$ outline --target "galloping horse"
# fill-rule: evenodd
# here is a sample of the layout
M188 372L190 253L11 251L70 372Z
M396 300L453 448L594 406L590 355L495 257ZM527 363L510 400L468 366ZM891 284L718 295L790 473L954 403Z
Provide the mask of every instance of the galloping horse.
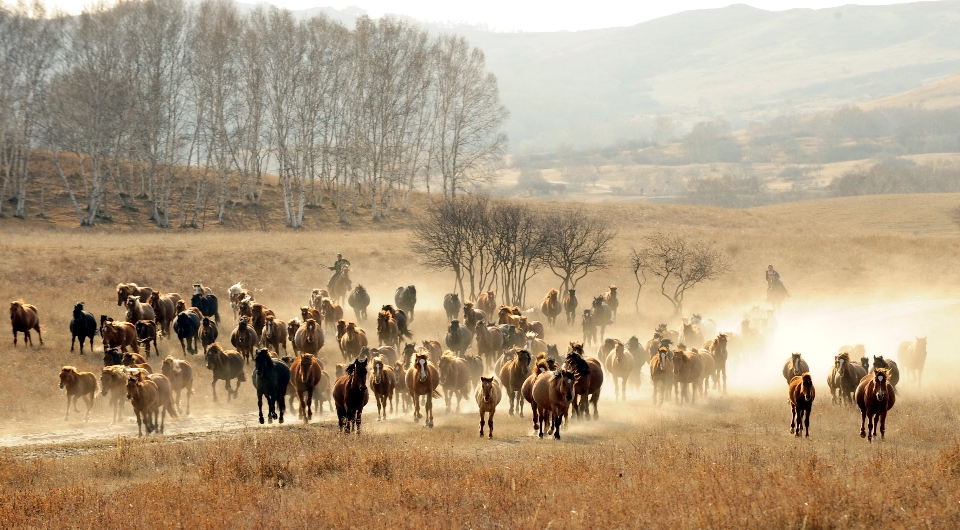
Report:
M373 358L373 375L370 384L373 390L377 402L378 414L378 421L387 418L387 405L389 400L391 414L394 410L393 400L396 387L396 375L393 368L386 363L387 359L379 354Z
M803 360L801 354L797 352L798 353L792 353L790 359L788 359L783 368L782 373L789 386L789 384L793 378L809 372L809 367L805 360Z
M367 318L367 308L371 302L370 297L366 290L363 286L358 284L358 286L352 290L348 298L347 303L354 311L358 322L364 322Z
M572 325L575 323L576 311L578 303L574 289L570 289L564 297L562 301L563 309L568 325Z
M722 390L725 394L727 390L726 380L727 374L726 364L728 359L727 342L727 335L723 333L719 333L715 339L706 342L703 347L711 352L714 358L715 363L714 384L714 389L720 390L721 375L722 373Z
M406 385L414 404L414 418L417 423L423 416L420 411L419 395L426 395L425 412L426 417L425 422L426 426L432 428L434 424L432 399L443 397L437 390L440 378L439 369L431 362L429 353L421 352L415 354L412 364L407 370L405 377Z
M347 294L351 290L352 282L349 277L349 273L350 269L349 265L342 265L340 273L330 280L328 285L330 297L339 304L342 304Z
M39 321L37 308L29 304L24 304L23 299L10 302L10 317L14 340L14 348L17 344L17 333L21 331L24 335L24 345L33 346L30 330L36 330L41 346L43 343Z
M919 389L921 385L921 379L927 353L927 337L917 337L914 343L907 341L901 343L898 348L898 358L904 366L907 376L916 380Z
M333 396L338 416L338 422L340 430L348 434L353 426L357 433L360 433L362 414L362 409L369 401L369 392L367 386L367 358L358 358L347 367L346 374L338 378L334 384Z
M768 280L767 295L767 299L771 304L775 311L779 311L783 301L787 296L786 289L780 281L775 279Z
M519 394L526 379L530 374L531 353L527 350L520 350L514 359L504 363L498 374L510 401L509 415L514 415L515 404L521 418L523 417L523 400Z
M97 390L97 380L95 375L90 372L78 372L76 368L72 366L64 366L60 373L60 389L66 389L67 399L67 406L64 421L67 421L72 400L73 405L75 412L79 413L80 411L77 407L77 400L82 397L88 406L84 418L84 422L88 419L94 403L94 397Z
M556 326L556 319L562 311L562 306L559 299L559 292L555 289L550 289L543 301L541 305L541 311L551 326Z
M802 430L805 430L805 436L809 438L809 428L810 416L812 409L812 404L815 398L815 390L813 384L812 378L808 371L799 376L794 377L790 382L788 392L789 400L792 408L791 433L799 437ZM803 420L803 426L800 425Z
M444 398L447 412L450 411L453 396L456 395L457 401L456 412L459 412L460 404L461 400L467 398L470 388L470 369L465 359L457 357L453 352L447 351L440 357L438 365L440 377L440 383L444 390Z
M252 377L252 382L257 391L257 398L260 424L264 424L264 417L262 409L262 398L266 394L268 405L268 413L267 417L268 423L272 423L273 419L278 419L279 423L284 423L285 402L284 397L291 380L290 369L279 359L274 359L266 348L257 350L254 361L255 367Z
M577 419L583 414L587 420L590 420L589 402L593 404L593 420L598 418L597 404L604 377L601 364L597 359L584 357L582 343L570 343L571 350L567 355L565 361L567 366L575 375L575 395L581 398L573 403Z
M543 435L543 419L551 417L551 431L555 439L560 440L560 429L563 419L567 414L570 405L574 403L575 395L576 373L564 370L560 370L553 372L547 372L540 374L534 382L533 395L540 421L538 434L541 439Z
M655 404L662 405L665 397L669 396L669 390L672 385L674 368L672 358L667 347L664 346L659 348L657 354L650 358L649 363L650 375L653 386L653 400Z
M879 423L880 438L883 439L885 431L885 421L887 413L894 406L896 399L895 390L889 379L889 370L884 368L875 368L870 376L862 379L856 389L856 401L861 411L862 416L860 433L860 437L867 437L869 441L876 437L877 428ZM864 422L869 418L868 430L864 430Z
M406 287L398 287L395 293L395 303L397 307L409 314L409 321L412 323L415 317L414 311L417 300L415 286L411 285Z
M489 438L493 439L493 420L497 406L501 399L501 390L500 383L493 377L481 377L475 391L475 398L478 406L480 417L480 437L482 438L484 434L484 415L487 414L489 426Z

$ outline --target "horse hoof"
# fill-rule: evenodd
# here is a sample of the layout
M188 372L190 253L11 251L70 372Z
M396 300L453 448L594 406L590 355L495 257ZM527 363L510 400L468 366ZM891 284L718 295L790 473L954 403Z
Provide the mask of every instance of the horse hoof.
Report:
M538 435L540 439L541 438L542 439L544 435L543 434L541 431Z
M860 435L862 437L860 438L865 438L866 436L865 432L861 431Z
M554 439L556 440L560 440L561 438L559 432L556 432L554 435Z
M492 433L490 433L488 439L492 439L493 437Z
M259 422L260 424L264 424L264 419L261 415L261 417L259 417Z
M790 432L792 434L794 434L795 431L794 428L791 427Z

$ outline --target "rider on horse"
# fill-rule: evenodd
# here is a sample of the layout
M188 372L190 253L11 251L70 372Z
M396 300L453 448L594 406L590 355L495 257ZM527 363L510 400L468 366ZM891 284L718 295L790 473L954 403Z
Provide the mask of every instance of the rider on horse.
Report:
M765 277L768 284L768 302L769 298L770 292L777 288L781 289L786 296L790 296L778 273L773 267L773 265L768 265L768 269L766 271Z
M335 271L328 283L328 289L332 290L333 285L334 285L342 272L344 266L349 266L350 262L343 258L342 254L338 253L337 256L337 260L333 263L335 264L327 269Z

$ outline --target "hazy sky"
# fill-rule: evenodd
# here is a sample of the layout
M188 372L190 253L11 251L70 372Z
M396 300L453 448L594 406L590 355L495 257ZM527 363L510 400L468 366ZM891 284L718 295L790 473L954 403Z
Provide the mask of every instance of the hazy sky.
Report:
M576 30L633 25L644 21L687 10L723 7L735 3L728 0L675 0L668 2L653 2L632 0L592 0L587 2L516 0L348 0L342 3L319 0L273 0L269 3L295 10L324 6L343 7L356 6L367 11L372 16L377 17L385 13L401 14L424 20L462 22L487 25L492 29L534 31ZM858 2L846 2L834 0L751 0L743 3L766 10L782 10L794 8L829 8L852 3L873 5L903 3L895 0L870 0ZM73 13L79 13L90 0L45 0L46 5L54 5ZM244 0L248 3L257 3L257 0Z

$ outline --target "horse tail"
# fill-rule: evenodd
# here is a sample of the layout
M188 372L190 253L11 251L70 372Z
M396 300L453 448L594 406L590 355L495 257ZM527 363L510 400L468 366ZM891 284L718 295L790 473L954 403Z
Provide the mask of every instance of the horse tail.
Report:
M441 398L443 397L441 393L436 389L433 389L432 394L434 398Z
M178 415L172 401L172 394L171 396L164 405L164 409L166 410L166 413L175 419L179 419Z
M400 335L405 338L412 338L414 335L413 331L405 327L402 329L400 329Z

